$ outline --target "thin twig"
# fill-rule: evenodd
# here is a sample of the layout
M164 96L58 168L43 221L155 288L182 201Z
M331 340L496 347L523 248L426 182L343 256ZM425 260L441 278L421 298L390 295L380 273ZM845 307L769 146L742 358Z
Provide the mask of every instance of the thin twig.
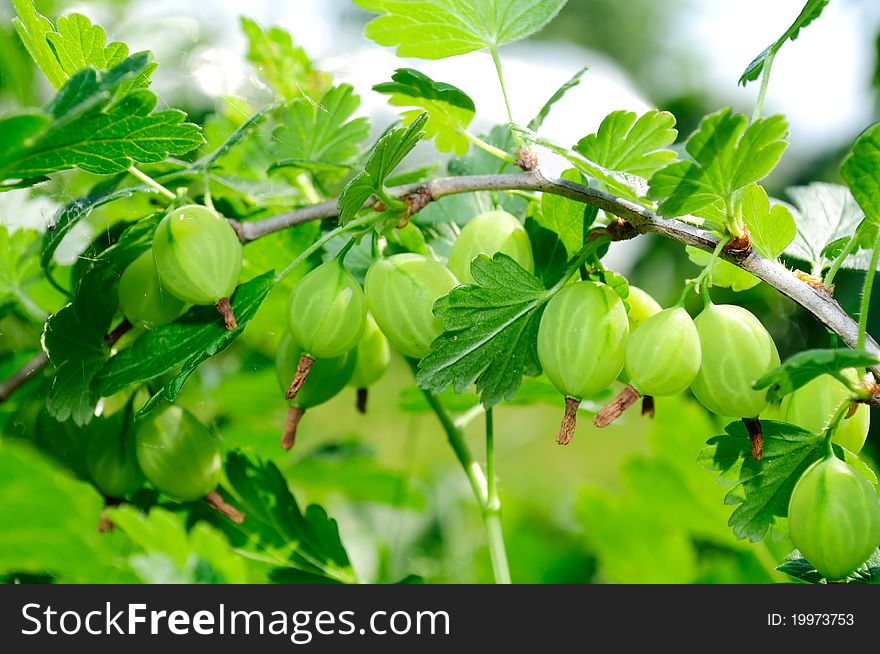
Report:
M9 399L18 389L34 375L45 367L48 362L48 357L45 352L41 351L27 362L19 369L6 379L0 382L0 404Z

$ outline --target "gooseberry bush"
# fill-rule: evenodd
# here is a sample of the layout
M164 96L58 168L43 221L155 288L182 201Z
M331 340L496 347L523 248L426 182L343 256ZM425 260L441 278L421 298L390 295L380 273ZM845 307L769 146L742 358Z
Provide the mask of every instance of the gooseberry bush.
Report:
M815 582L880 580L880 505L872 463L859 457L879 394L880 348L867 332L869 299L880 252L880 125L867 127L841 162L842 185L816 183L789 190L790 203L769 196L762 184L782 159L789 141L786 118L762 112L775 55L823 12L828 0L810 0L783 35L749 64L739 82L761 82L752 116L721 108L684 136L669 111L614 111L575 144L558 144L541 134L544 121L587 71L581 70L527 123L507 101L500 47L539 32L560 12L566 0L353 1L373 14L365 36L405 57L433 60L486 50L495 66L510 120L480 135L472 127L479 109L463 89L407 67L372 88L401 113L398 123L370 127L352 87L321 71L285 31L242 19L250 63L275 98L261 109L247 99L230 100L198 125L177 108L158 109L152 79L167 72L146 52L132 53L82 14L42 17L29 0L14 0L14 31L55 92L45 104L0 117L0 190L61 203L43 233L2 227L3 404L0 480L28 479L29 493L4 492L0 558L9 577L78 580L359 581L333 519L317 504L302 508L288 486L309 472L309 461L288 459L308 411L348 392L362 413L399 402L368 390L401 361L415 386L399 406L435 414L478 504L495 581L508 582L522 574L508 564L495 459L494 413L510 405L552 401L562 422L544 425L546 447L582 448L608 433L587 428L632 424L633 405L666 428L657 465L623 473L643 503L628 516L643 557L661 560L670 546L651 519L676 511L704 541L755 554L773 578ZM605 263L618 242L656 234L680 243L700 272L679 281L680 299L666 308ZM205 386L229 384L223 400L234 411L251 368L274 368L278 379L253 408L278 427L271 452L225 441L223 419L205 424L194 376ZM728 299L762 282L803 307L828 331L816 347L780 357L775 341L756 315ZM863 271L864 293L854 320L834 298L834 277L843 269ZM674 431L683 394L709 411L692 424L703 451L682 449ZM330 487L375 494L372 481L313 468ZM485 415L485 466L475 457L464 424ZM681 484L670 507L650 504L665 465L667 485ZM15 342L14 322L41 326L40 342ZM542 159L560 156L568 169L558 178L543 174ZM588 493L580 509L616 528ZM418 147L445 164L418 167L410 155ZM245 343L251 353L238 368L221 363ZM64 546L51 547L59 524L64 522ZM551 512L553 497L531 498ZM76 242L91 223L92 241ZM726 488L719 494L708 468Z

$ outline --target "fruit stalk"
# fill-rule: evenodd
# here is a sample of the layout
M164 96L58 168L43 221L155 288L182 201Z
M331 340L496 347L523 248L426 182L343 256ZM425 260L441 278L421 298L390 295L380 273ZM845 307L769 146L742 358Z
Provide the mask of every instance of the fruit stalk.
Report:
M642 401L641 414L650 418L654 418L655 412L654 397L650 395L643 395Z
M356 391L357 396L356 403L356 408L359 413L364 414L367 412L368 394L368 388L358 388Z
M617 419L620 415L637 401L641 396L639 392L631 385L627 384L624 388L614 399L594 416L593 423L596 427L602 428L608 426Z
M565 410L563 418L561 422L556 441L560 445L568 445L571 441L573 437L576 425L577 415L577 411L580 404L580 400L570 397L565 397Z
M755 418L741 418L748 432L751 444L751 452L754 458L759 461L762 459L763 449L763 433L760 421L757 417Z

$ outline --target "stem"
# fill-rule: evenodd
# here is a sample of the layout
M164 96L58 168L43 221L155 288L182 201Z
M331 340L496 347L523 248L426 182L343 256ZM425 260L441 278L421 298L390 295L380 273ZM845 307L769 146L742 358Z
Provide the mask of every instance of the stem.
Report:
M832 286L834 278L847 257L852 253L858 240L858 236L857 233L853 233L848 240L844 248L831 264L823 282L825 286L830 288Z
M878 263L880 259L880 237L874 245L868 270L866 272L863 290L861 298L859 315L857 349L864 349L867 330L868 317L873 283Z
M485 141L467 130L461 130L459 133L469 140L472 143L479 148L492 155L510 164L515 164L516 158L509 153Z
M279 282L294 270L300 263L306 259L332 239L339 235L366 225L374 221L379 214L368 214L359 218L356 218L345 225L338 226L321 237L297 256L289 265L276 275L275 282Z
M132 165L128 170L132 175L151 188L171 200L176 200L176 195L169 190L154 179L141 171L136 167Z
M439 398L426 390L422 389L423 394L447 435L448 441L470 483L473 494L480 507L496 583L510 583L510 579L500 518L500 503L495 495L495 505L490 504L490 487L494 495L494 481L489 482L481 467L474 459L466 443L463 432L456 425ZM491 418L487 418L487 465L491 465L494 472L494 448L491 437ZM407 358L408 363L414 374L417 372L417 364L414 360Z
M487 501L484 511L484 518L493 570L496 583L503 584L511 584L511 579L503 536L501 516L501 503L498 495L495 471L493 409L489 408L486 412L486 473L488 486L487 491Z
M514 123L511 105L507 91L500 58L498 51L496 46L490 46L489 49L496 71L505 105L509 122ZM522 146L520 134L513 132L514 138L518 146Z
M0 404L9 399L18 389L41 370L48 364L48 357L45 352L41 351L27 362L19 369L6 379L0 382Z
M755 105L752 121L753 123L761 118L764 102L768 88L770 73L775 55L772 49L765 58L763 67L761 84Z

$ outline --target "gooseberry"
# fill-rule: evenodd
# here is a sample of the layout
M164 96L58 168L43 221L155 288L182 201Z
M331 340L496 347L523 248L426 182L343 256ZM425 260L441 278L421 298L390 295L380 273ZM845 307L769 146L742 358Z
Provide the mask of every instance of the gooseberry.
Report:
M181 301L196 305L215 305L224 318L227 330L235 329L237 325L228 300L237 284L242 262L242 251L241 244L234 230L226 219L214 210L200 205L186 205L170 211L160 222L153 237L152 248L161 284Z
M107 419L94 421L89 429L91 433L86 452L86 464L90 477L98 488L105 496L113 498L122 498L141 488L144 482L144 475L137 461L133 434L127 416L121 415Z
M647 318L631 333L626 347L625 368L632 384L640 393L657 396L673 395L684 391L692 382L699 371L702 357L700 339L693 321L684 308L676 307L661 311Z
M432 313L434 302L458 284L454 275L445 267L436 261L418 254L404 253L381 259L372 264L366 276L365 291L368 306L382 332L393 346L405 356L420 359L430 353L431 343L443 332L443 321Z
M161 285L153 253L148 250L142 254L126 268L121 277L118 290L120 306L124 315L135 326L148 330L172 321L182 313L185 303L169 292Z
M802 555L829 580L843 579L862 564L875 550L880 542L880 499L872 484L845 462L832 455L806 469L793 490L789 506L789 528L791 539Z
M605 284L587 281L583 281L563 287L548 303L539 324L537 345L539 359L548 378L566 399L565 413L557 438L558 444L570 443L575 427L577 409L581 399L606 388L617 376L623 367L626 342L629 330L625 307L617 293Z
M481 253L491 258L497 251L506 254L516 261L520 266L529 272L534 272L534 263L531 245L527 232L520 221L506 211L498 209L481 214L471 219L463 228L453 244L449 256L449 269L461 283L474 283L470 269L472 260Z

